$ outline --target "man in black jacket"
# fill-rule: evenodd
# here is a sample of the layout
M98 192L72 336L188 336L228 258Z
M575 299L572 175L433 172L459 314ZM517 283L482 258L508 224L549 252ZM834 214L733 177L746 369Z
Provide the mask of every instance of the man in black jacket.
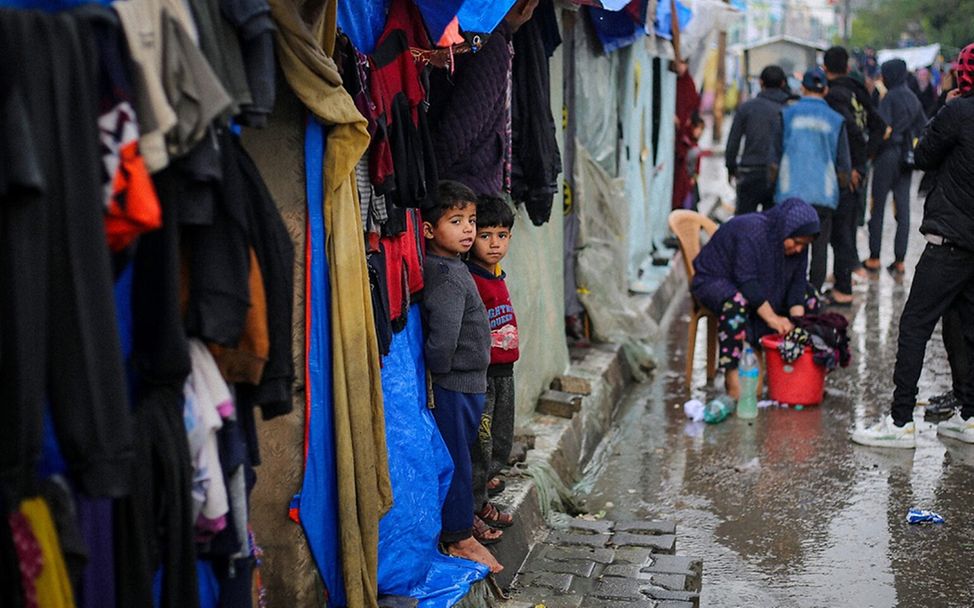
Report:
M725 152L725 162L729 177L736 180L737 201L736 215L769 209L773 204L777 163L773 153L774 143L780 140L782 127L780 112L789 98L784 71L779 66L771 65L764 68L760 75L762 90L755 98L744 103L737 111L729 134ZM738 154L742 136L745 140L743 151L738 162Z
M878 107L880 114L891 128L890 135L877 155L872 183L872 213L869 221L870 255L863 265L867 270L875 272L881 268L880 258L883 232L883 221L888 195L893 194L897 227L894 244L895 261L886 268L895 275L901 275L905 272L904 263L909 237L911 182L913 172L904 161L905 154L912 146L915 136L923 129L926 122L926 115L920 102L907 86L908 69L904 60L894 58L883 63L881 69L884 83L888 90Z
M974 169L974 44L962 49L957 66L967 72L966 77L959 79L960 89L948 98L948 103L924 129L915 151L915 162L918 169L939 171L939 182L927 198L920 228L928 243L917 265L909 297L900 320L897 356L893 378L895 387L891 414L872 427L855 431L851 438L855 443L883 447L915 448L913 410L927 342L940 318L953 307L957 307L963 319L974 317ZM974 378L970 369L957 390L961 411L938 425L938 434L974 444ZM974 344L974 330L968 322L963 329L969 350Z
M858 224L859 189L865 188L868 161L875 155L884 137L886 125L875 107L865 86L848 75L849 54L844 47L836 46L827 50L824 56L824 64L829 83L826 99L832 109L838 112L845 118L852 168L849 187L841 192L838 205L834 215L831 242L834 252L834 271L835 281L830 298L834 305L848 305L852 303L852 273L859 263L856 247L856 235Z

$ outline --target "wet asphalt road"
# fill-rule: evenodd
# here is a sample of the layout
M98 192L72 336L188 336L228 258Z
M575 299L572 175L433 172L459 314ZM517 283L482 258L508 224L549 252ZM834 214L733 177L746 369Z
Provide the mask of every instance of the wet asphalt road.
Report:
M886 273L857 287L857 306L845 312L851 321L852 365L828 376L825 402L805 409L768 408L751 422L734 418L715 426L687 422L681 405L691 396L705 400L716 393L715 386L704 386L704 344L698 343L694 389L686 390L683 377L687 303L673 317L660 357L662 364L652 382L634 387L619 408L616 424L577 490L589 512L605 511L606 518L630 516L677 521L677 553L704 559L702 607L972 607L974 601L974 446L936 437L935 427L921 423L916 451L867 448L854 445L847 438L854 425L874 422L890 404L898 318L908 293L912 268L924 244L918 232L920 203L915 200L908 276L898 282ZM950 388L950 374L938 329L929 346L919 396L921 400ZM912 506L938 511L947 520L943 526L910 526L904 520ZM885 248L892 248L892 226L888 226Z

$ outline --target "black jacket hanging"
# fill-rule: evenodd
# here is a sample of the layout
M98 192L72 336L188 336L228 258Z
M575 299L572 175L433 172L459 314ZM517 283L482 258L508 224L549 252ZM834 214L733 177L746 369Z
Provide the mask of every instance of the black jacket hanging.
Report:
M98 145L97 53L90 25L69 15L0 10L0 53L6 65L0 84L0 104L20 108L19 117L2 116L5 131L10 129L9 119L18 120L32 131L20 150L9 150L18 140L0 142L4 154L28 159L33 151L37 171L21 169L0 193L0 369L0 403L4 403L5 419L0 428L0 482L11 504L36 491L36 463L40 454L43 411L49 399L59 443L73 477L88 495L125 495L132 456L132 427L116 321L110 261L103 227L100 155Z
M549 220L554 196L558 189L557 178L561 171L561 160L554 121L550 106L550 56L560 43L552 1L544 0L538 7L532 19L522 26L514 35L512 106L512 127L513 147L512 170L512 198L516 202L524 204L533 223L540 226Z

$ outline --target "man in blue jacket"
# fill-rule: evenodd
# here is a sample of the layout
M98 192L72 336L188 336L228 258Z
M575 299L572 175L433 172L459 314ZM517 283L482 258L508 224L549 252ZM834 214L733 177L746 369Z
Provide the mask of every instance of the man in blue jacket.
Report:
M808 283L820 291L826 275L827 253L831 235L832 216L838 205L840 191L848 187L851 164L844 117L830 108L824 98L828 91L828 78L821 68L813 67L805 72L802 82L802 99L782 111L782 135L778 144L779 169L775 201L780 202L792 198L802 199L814 207L820 218L820 233L812 245Z

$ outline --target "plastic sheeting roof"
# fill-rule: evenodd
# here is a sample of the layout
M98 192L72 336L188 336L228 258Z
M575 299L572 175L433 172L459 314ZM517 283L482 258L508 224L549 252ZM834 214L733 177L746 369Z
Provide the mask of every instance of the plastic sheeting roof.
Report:
M367 55L372 54L386 23L389 5L389 0L341 0L338 4L338 24L341 29L349 38L355 48L360 52Z

